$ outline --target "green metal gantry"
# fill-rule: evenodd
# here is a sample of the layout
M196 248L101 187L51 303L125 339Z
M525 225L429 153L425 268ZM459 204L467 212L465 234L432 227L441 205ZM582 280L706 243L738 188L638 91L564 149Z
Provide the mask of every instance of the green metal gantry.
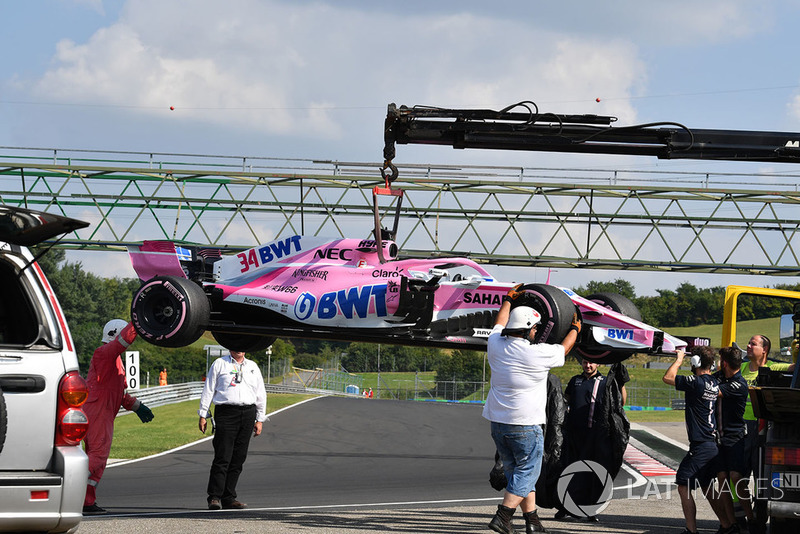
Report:
M398 164L399 175L391 187L405 191L397 240L401 257L467 256L479 262L500 265L779 275L800 276L800 199L798 175L708 173ZM72 249L121 250L128 244L161 239L241 250L287 235L371 238L373 226L372 187L384 184L378 163L367 163L265 158L0 147L0 202L57 213L91 222L90 226L67 236L56 245Z

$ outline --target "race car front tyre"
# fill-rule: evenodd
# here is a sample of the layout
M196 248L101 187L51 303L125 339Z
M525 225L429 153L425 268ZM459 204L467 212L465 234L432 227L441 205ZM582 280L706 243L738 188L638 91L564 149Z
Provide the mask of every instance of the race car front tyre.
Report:
M641 313L634 303L629 299L621 294L606 292L602 292L588 295L587 300L595 302L607 308L627 316L638 321L642 321ZM575 351L581 358L585 358L590 360L594 363L605 364L612 364L620 362L628 358L633 354L629 351L617 351L600 348L598 349L589 348L582 346L576 346Z
M577 309L571 299L559 288L545 284L528 284L521 287L525 292L523 296L513 303L512 307L520 305L530 306L538 311L542 316L541 324L537 329L535 343L541 343L560 344L569 331L573 316Z
M586 299L595 302L605 307L641 322L642 318L641 313L636 305L629 299L621 294L606 292L602 292L589 295Z
M180 347L189 345L201 337L209 320L210 314L210 307L208 299L200 286L193 281L183 278L168 276L157 276L145 282L136 293L131 304L131 317L137 333L145 340L154 345L165 347Z
M0 389L0 453L2 452L6 436L7 426L7 416L6 405L2 389Z
M265 350L273 344L276 338L267 336L253 335L212 331L212 335L218 343L229 350L238 352L253 353Z

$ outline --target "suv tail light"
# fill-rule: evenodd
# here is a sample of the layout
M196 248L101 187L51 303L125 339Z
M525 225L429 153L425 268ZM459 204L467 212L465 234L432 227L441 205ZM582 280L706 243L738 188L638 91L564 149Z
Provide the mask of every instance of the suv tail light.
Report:
M795 466L800 465L800 448L788 447L780 447L768 446L766 449L766 463L772 465L791 465Z
M88 398L88 387L85 381L77 371L69 371L62 379L59 385L58 403L55 445L78 445L87 433L89 423L87 416L80 408Z

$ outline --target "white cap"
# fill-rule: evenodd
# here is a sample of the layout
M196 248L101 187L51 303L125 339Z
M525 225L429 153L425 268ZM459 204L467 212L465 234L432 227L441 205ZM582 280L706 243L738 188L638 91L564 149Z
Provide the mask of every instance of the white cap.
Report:
M509 316L509 320L505 328L508 330L518 330L529 329L541 322L541 314L529 306L519 306L512 309Z
M701 359L699 355L693 355L690 359L690 363L692 368L699 368L701 365Z
M106 323L103 329L103 335L101 341L103 343L109 343L127 326L128 322L121 319L113 319Z

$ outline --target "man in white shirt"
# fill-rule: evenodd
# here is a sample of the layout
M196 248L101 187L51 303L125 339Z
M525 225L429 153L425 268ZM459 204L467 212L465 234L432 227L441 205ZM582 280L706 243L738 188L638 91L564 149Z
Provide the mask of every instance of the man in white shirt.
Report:
M213 443L215 453L211 468L207 490L208 496L208 508L212 510L227 509L243 509L247 505L237 500L236 486L246 458L251 434L255 436L261 435L263 422L266 418L266 391L261 371L255 362L246 359L244 352L230 351L230 355L221 357L214 361L208 373L200 400L199 415L199 430L205 434L211 404L215 405L215 432Z
M533 344L541 314L528 306L518 306L511 310L511 302L521 295L518 285L506 295L498 312L494 328L488 339L487 358L491 368L491 388L483 410L483 417L491 421L492 437L502 460L508 484L502 502L488 527L501 534L515 534L512 518L517 506L521 507L526 524L526 533L547 532L538 517L535 500L535 487L541 468L543 449L543 436L542 425L546 423L547 377L550 369L564 365L566 355L573 347L581 328L581 322L574 313L570 329L560 344Z

